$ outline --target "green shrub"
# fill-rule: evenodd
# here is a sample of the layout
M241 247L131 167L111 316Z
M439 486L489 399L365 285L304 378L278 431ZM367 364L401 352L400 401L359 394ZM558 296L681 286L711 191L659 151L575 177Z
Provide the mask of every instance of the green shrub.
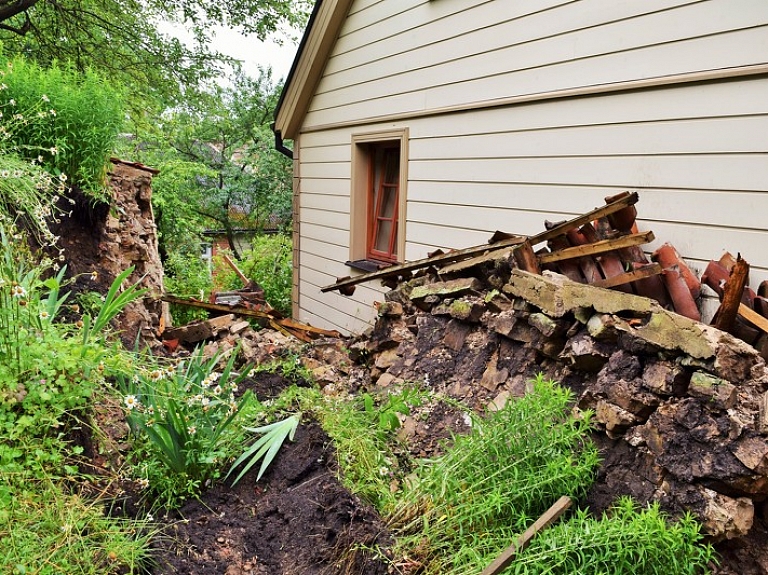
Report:
M201 258L199 253L190 254L178 252L170 252L164 263L165 276L164 281L165 287L168 292L182 298L196 298L203 299L209 295L213 285L210 272L206 262ZM199 319L204 319L208 317L208 312L202 309L172 304L170 308L174 325L185 325Z
M236 263L246 277L257 282L264 289L266 301L277 310L290 317L292 304L291 294L293 277L292 244L290 236L282 234L256 236L251 244L251 248L243 253L243 259ZM242 283L238 277L226 264L219 260L215 265L215 281L218 289L226 290L243 288Z
M425 566L424 573L463 573L471 566L479 566L478 557L492 559L562 495L578 498L591 484L599 455L589 439L589 413L577 419L570 410L571 391L538 377L531 393L520 399L509 401L504 408L483 418L474 418L471 433L456 436L452 447L441 457L420 464L411 485L389 513L389 521L399 539L398 544L406 554Z
M46 69L22 58L16 58L8 62L4 70L0 70L0 131L5 152L14 152L41 165L56 177L66 178L68 183L79 186L90 197L101 200L106 198L106 176L109 159L123 123L122 98L119 91L93 72L84 74L56 66Z
M636 507L630 498L622 498L600 519L592 518L586 511L579 511L570 519L547 529L538 535L527 549L519 555L505 573L524 575L544 574L563 575L582 573L613 575L694 575L708 572L707 566L714 554L711 546L702 544L702 536L697 522L688 514L673 523L660 510L657 503L642 509Z
M243 376L232 373L235 352L221 373L215 370L219 358L204 359L202 347L190 358L175 365L141 368L131 375L119 374L118 380L128 421L137 440L131 458L135 476L167 505L173 507L190 497L196 497L209 482L219 477L223 466L240 448L244 435L239 427L239 416L251 397L249 392L236 400L235 393Z

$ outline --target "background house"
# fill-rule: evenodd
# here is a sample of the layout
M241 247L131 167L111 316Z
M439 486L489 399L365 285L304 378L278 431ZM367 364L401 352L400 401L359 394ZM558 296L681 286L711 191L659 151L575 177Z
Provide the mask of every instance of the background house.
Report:
M768 277L768 2L759 0L318 0L276 111L276 136L294 140L295 317L314 325L354 332L365 328L373 316L372 301L383 299L378 283L364 284L350 298L318 289L358 270L344 262L382 262L420 259L436 248L460 248L484 243L494 230L531 235L543 230L543 221L567 219L603 203L603 198L624 190L639 191L640 229L652 229L659 240L672 242L695 271L726 251L741 253L752 265L751 286Z

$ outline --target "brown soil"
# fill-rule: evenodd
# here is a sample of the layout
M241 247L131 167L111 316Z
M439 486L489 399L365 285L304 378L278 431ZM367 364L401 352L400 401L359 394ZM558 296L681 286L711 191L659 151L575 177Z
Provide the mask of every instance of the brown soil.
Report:
M339 481L334 450L330 439L315 421L303 421L297 430L294 442L285 445L257 484L255 467L234 487L224 482L216 484L197 501L191 501L171 516L164 537L158 541L152 574L236 575L244 574L277 575L387 574L387 565L375 551L380 547L384 550L390 542L385 526L374 510L347 491ZM260 374L249 385L262 400L277 394L289 383L279 375Z

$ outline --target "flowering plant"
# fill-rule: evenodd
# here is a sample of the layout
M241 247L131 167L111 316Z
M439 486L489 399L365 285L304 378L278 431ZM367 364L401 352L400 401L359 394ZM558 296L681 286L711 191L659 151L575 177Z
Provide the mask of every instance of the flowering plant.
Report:
M249 391L237 399L238 386L247 372L236 376L232 371L236 353L232 353L222 372L215 371L219 361L218 355L206 361L201 347L188 359L166 367L156 366L150 369L141 369L130 378L123 376L118 377L118 383L123 395L123 404L131 430L137 438L146 440L142 462L136 465L140 483L164 494L168 503L172 505L188 495L194 495L208 482L219 476L221 466L233 454L235 446L239 445L242 433L234 424L243 408L252 396Z

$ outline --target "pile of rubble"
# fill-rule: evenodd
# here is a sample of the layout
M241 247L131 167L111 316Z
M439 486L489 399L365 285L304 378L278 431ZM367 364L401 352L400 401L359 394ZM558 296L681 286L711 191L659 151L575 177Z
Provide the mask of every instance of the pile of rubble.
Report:
M606 215L616 204L611 198L608 205L569 222L553 225L537 238L502 237L497 244L433 256L424 260L337 282L323 289L347 289L376 275L395 287L378 307L378 317L372 330L349 347L371 365L373 382L386 389L410 381L422 381L480 409L495 409L510 397L524 394L532 376L540 372L575 389L578 410L592 410L604 461L589 502L597 512L619 495L631 495L641 502L658 501L671 513L695 512L714 541L742 537L764 516L763 504L768 493L768 372L761 351L723 330L699 322L698 310L694 310L700 282L686 283L687 269L671 247L665 247L649 262L633 242L647 241L652 235L634 232L634 213L622 220L624 205ZM748 324L745 315L765 294L754 294L730 278L743 266L741 258L710 264L726 271L705 281L724 298L715 320L731 314L731 331L739 333L744 325L765 341L760 315L756 324ZM533 244L548 240L550 249L533 252ZM725 311L728 293L736 293L736 305ZM588 237L598 229L603 237ZM592 241L581 243L578 233Z

